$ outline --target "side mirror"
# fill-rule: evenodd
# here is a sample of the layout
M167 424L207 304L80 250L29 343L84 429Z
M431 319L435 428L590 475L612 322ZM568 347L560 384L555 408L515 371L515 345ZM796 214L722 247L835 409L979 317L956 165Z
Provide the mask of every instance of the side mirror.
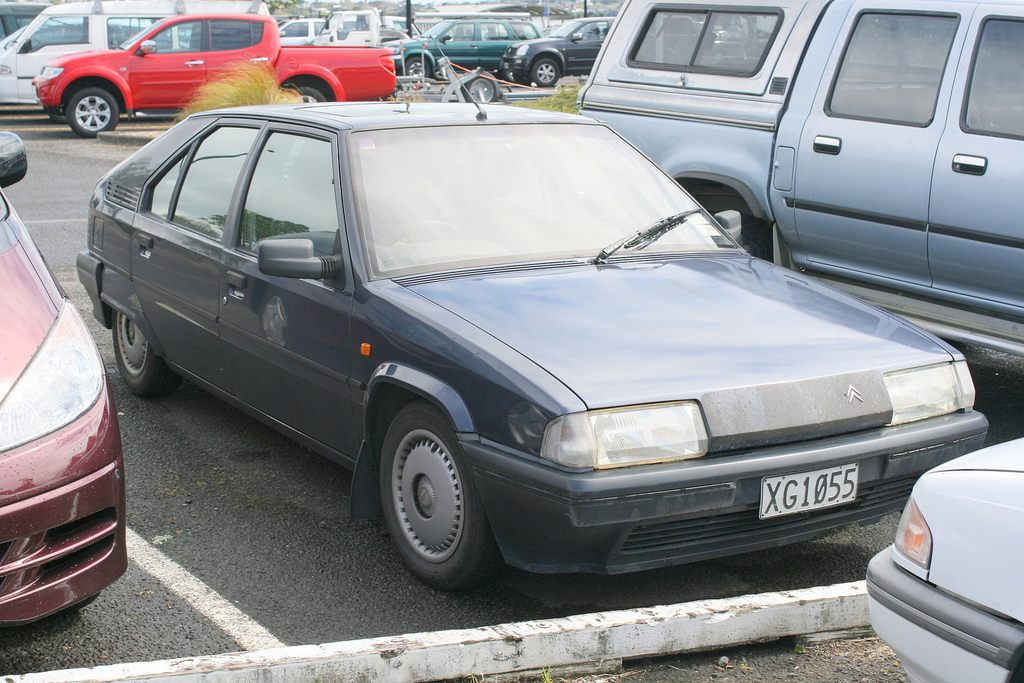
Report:
M338 258L332 256L324 257L315 255L313 241L305 238L290 237L282 239L264 239L257 244L257 255L259 271L265 274L292 278L335 279L341 271Z
M574 42L580 41L584 39L584 36L582 32L576 32L571 35L570 39L573 43Z
M0 132L0 187L7 187L16 183L23 179L27 172L27 157L22 140L18 135L8 132Z
M739 244L741 238L742 216L737 210L726 210L715 214L714 217L719 224L728 235Z
M157 45L155 41L151 40L145 40L140 44L138 49L137 54L142 55L146 55L153 54L157 52Z
M441 43L446 43L452 40L452 37L449 35L445 35L445 36L441 38Z

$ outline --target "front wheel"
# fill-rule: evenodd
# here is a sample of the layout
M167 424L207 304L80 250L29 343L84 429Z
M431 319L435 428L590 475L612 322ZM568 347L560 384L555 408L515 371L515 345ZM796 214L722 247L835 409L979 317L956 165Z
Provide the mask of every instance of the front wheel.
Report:
M81 89L73 95L66 108L65 113L68 123L73 131L79 136L89 138L95 138L98 133L112 130L117 126L120 112L117 100L108 90L97 87Z
M552 87L556 84L560 77L560 70L558 65L552 58L541 58L536 61L531 69L530 76L532 81L539 87Z
M422 581L442 590L456 590L474 585L484 578L494 566L498 553L469 469L454 432L443 415L429 403L417 402L407 406L398 413L388 430L381 455L380 486L385 518L389 532L404 563Z
M131 319L115 311L112 331L115 358L119 373L131 393L147 398L153 398L168 395L176 390L182 380L180 376L173 372L159 356L155 353L142 332Z

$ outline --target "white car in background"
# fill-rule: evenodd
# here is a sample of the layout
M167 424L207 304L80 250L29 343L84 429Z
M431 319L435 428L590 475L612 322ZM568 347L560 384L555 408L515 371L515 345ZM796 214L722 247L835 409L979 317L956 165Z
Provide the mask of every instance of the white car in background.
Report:
M917 482L902 517L894 545L878 554L869 564L867 579L871 621L875 631L896 653L913 683L1018 683L1024 680L1024 585L1021 568L1024 563L1024 439L986 448L948 462L927 472Z
M282 45L290 46L301 45L312 45L316 36L323 28L326 23L326 19L320 18L303 18L284 21L279 27Z

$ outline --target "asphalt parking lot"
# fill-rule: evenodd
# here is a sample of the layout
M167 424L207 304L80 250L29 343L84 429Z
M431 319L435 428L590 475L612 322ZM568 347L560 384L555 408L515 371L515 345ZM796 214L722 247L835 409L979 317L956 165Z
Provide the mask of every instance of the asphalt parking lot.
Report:
M350 525L345 507L348 473L283 439L191 386L158 403L129 396L114 378L129 464L129 525L141 541L128 575L80 615L0 634L0 674L19 674L71 667L221 653L284 644L323 643L572 615L859 580L866 560L892 538L894 519L874 527L846 529L795 548L626 577L540 577L510 570L487 589L458 597L430 590L409 579L392 553L381 524ZM84 206L96 178L130 151L130 147L78 139L30 109L0 112L0 119L28 140L30 177L7 192L71 297L87 311L73 268L74 255L84 244ZM877 681L893 663L875 642L849 646L849 660L843 648L820 650L786 641L717 654L659 661L615 675L631 681L684 681L747 676L746 680L863 680L859 678L794 678L795 667L809 672L813 663L851 669L856 677L855 652L880 665ZM1024 372L1020 359L968 349L978 389L978 406L991 420L990 443L1024 435L1019 419ZM168 560L171 576L182 567L195 581L156 578L162 572L143 558L147 546ZM182 593L207 588L212 612L232 614L223 623L196 608ZM93 331L111 369L109 334L93 322ZM159 124L123 124L118 133L152 134ZM766 678L770 669L787 678ZM724 655L732 665L717 666Z

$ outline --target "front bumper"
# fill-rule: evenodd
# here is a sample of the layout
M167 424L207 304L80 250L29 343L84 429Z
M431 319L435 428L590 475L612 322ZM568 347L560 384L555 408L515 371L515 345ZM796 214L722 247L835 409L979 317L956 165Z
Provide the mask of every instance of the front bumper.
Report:
M873 557L868 567L867 580L871 621L875 631L896 652L910 678L917 683L1006 683L1014 673L1021 677L1024 652L1024 624L995 615L945 592L901 569L892 559L890 547Z
M989 423L981 413L955 413L910 424L675 463L585 472L568 472L548 463L477 441L463 442L492 529L506 561L513 566L540 573L569 572L623 573L743 553L809 539L830 528L851 523L870 523L902 509L918 476L934 466L982 447ZM857 499L845 505L759 520L761 478L858 462L860 483Z
M122 575L127 567L125 532L125 494L120 436L110 391L106 386L98 403L77 420L50 435L0 455L4 467L0 467L0 626L25 624L60 611L93 596Z

